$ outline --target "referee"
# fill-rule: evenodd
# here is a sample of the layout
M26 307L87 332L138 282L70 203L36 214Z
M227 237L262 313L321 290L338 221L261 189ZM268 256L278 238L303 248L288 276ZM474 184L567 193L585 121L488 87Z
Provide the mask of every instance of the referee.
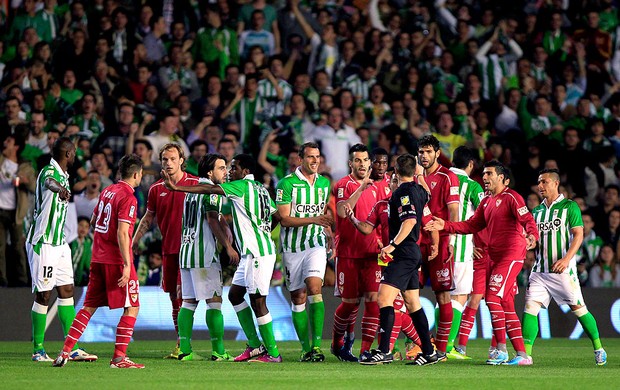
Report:
M418 272L421 262L421 252L417 243L420 232L420 225L417 221L422 219L424 206L428 200L428 193L423 187L414 182L416 167L416 158L409 153L398 157L395 168L397 174L400 180L400 184L390 199L388 207L390 243L382 249L381 256L393 255L393 259L385 269L379 289L378 303L380 308L380 330L383 334L378 349L372 351L370 355L359 363L367 365L387 364L393 361L393 357L390 351L390 337L394 322L394 313L393 302L400 290L402 295L416 330L422 340L422 352L414 359L413 364L420 365L437 363L438 357L430 341L428 322L419 300L419 281Z

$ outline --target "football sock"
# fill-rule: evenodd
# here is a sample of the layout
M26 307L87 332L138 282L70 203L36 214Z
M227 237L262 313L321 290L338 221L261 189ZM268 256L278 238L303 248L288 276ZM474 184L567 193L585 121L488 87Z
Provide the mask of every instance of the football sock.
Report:
M401 319L401 330L408 338L407 342L412 342L416 345L421 346L421 341L419 336L416 331L415 327L410 316L402 312Z
M222 355L226 352L224 346L223 337L224 339L224 320L221 308L222 302L212 302L207 304L206 321L208 327L212 345L212 351Z
M528 355L532 354L533 345L536 338L539 330L538 317L529 313L525 312L523 315L523 339L525 347L525 350Z
M509 338L514 349L521 356L526 356L524 342L521 327L521 323L515 311L514 302L514 298L509 298L501 301L502 306L504 310L505 318L506 333Z
M43 345L46 326L46 320L48 307L40 304L34 301L31 311L32 326L33 348L33 353L44 349Z
M355 331L355 327L357 320L359 309L359 304L357 304L351 313L349 318L348 321L346 332L346 334L353 335Z
M498 345L501 344L506 344L505 321L505 316L504 311L502 307L500 299L498 296L489 294L486 298L486 303L489 309L491 316L493 331L495 337L495 341Z
M390 351L394 350L396 341L401 330L403 313L399 310L395 310L394 313L394 320L391 334L390 339Z
M459 339L457 345L465 351L467 343L473 327L477 310L470 307L471 306L466 306L462 314L461 321L459 328Z
M301 344L303 352L309 352L311 348L310 347L308 327L308 315L306 309L306 305L296 305L292 303L292 321L299 340Z
M191 341L193 330L194 316L197 305L196 303L183 302L178 314L178 324L179 334L178 332L180 351L184 354L188 354L192 352Z
M377 302L365 301L364 306L364 310L361 327L362 333L362 339L360 353L370 350L373 342L376 336L379 325L379 308ZM389 333L388 335L387 341L389 344ZM392 314L393 312L393 306L392 308Z
M411 319L413 323L417 333L419 335L421 342L421 348L423 353L427 355L432 354L434 349L431 343L428 326L428 320L422 308L416 311L410 314Z
M71 298L57 298L58 310L58 315L63 331L64 338L68 333L76 314L74 304L74 300L71 296ZM78 348L77 343L74 347L74 350Z
M87 310L81 309L76 315L67 335L63 347L63 352L68 352L72 351L86 328L92 316Z
M452 304L450 302L443 304L439 304L439 323L437 328L436 339L436 344L437 350L442 352L446 352L447 345L453 318Z
M125 357L128 345L131 340L131 337L133 333L134 327L136 321L136 317L132 317L127 315L123 315L120 319L117 328L116 335L115 348L114 352L113 359L116 359Z
M172 317L175 330L177 337L177 342L179 342L178 336L179 336L178 316L182 301L181 299L173 299L171 300L172 306Z
M346 302L342 302L335 311L334 317L333 334L333 338L332 342L333 346L336 351L340 349L344 344L344 332L348 329L349 325L350 318L353 312L357 310L357 305L353 303Z
M387 306L380 309L380 324L379 329L382 334L381 339L379 345L379 349L384 353L389 353L391 349L390 347L391 341L392 332L394 324L395 319L395 315L393 306Z
M240 304L234 306L238 319L248 341L248 345L253 348L258 348L261 344L256 331L253 318L252 311L245 300Z
M458 334L459 329L462 315L464 308L462 304L455 300L451 300L452 305L453 319L452 319L450 331L446 348L446 352L452 350L454 345L454 342Z
M585 332L592 342L594 350L602 349L602 346L596 321L592 314L588 311L585 306L573 312L578 316L578 320L582 326Z
M264 344L267 350L269 355L273 357L278 357L280 354L277 347L273 330L273 326L271 314L267 313L266 315L257 318L259 329Z
M322 338L325 314L325 306L323 301L322 294L317 294L315 295L308 296L307 301L308 305L307 306L308 315L312 333L312 347L319 347L320 349Z

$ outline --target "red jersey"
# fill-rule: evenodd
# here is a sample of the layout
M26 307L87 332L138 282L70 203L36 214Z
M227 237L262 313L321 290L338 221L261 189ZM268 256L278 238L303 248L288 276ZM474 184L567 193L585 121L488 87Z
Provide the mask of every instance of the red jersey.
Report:
M386 173L383 178L383 179L375 181L374 182L374 183L377 188L377 200L381 200L388 199L391 197L390 183L390 178L392 177Z
M185 196L185 192L174 191L168 190L165 186L163 180L159 180L152 185L149 190L147 204L147 210L153 213L157 218L157 223L162 235L162 255L169 255L178 254L180 250L183 211ZM183 186L192 186L198 184L198 178L185 172L177 184Z
M370 258L375 257L379 252L377 245L377 237L375 234L365 235L358 231L352 223L346 218L340 218L338 215L336 219L337 250L338 256L349 258ZM354 208L354 214L357 219L363 221L367 218L373 207L380 199L379 192L375 182L363 191ZM338 181L333 190L333 195L337 202L346 201L351 196L360 185L351 175L347 175Z
M123 264L123 260L119 246L117 235L119 223L123 222L129 224L129 238L133 237L133 233L136 219L137 205L137 200L134 194L134 189L127 183L122 180L117 183L107 187L101 194L97 205L93 213L96 217L92 255L92 262L96 263L113 264ZM133 256L130 249L130 256Z
M509 261L525 259L526 249L526 241L524 233L531 234L538 240L539 235L536 224L523 199L518 193L506 187L498 196L488 196L483 199L471 218L463 222L446 222L445 230L449 233L469 234L478 232L486 228L488 236L487 242L489 257L494 261L511 260Z
M377 202L373 207L367 218L366 222L375 228L377 237L381 244L379 247L387 246L389 242L389 226L388 221L389 217L388 215L389 199L385 199Z
M457 176L447 168L440 164L434 172L424 176L425 181L430 190L430 197L428 206L432 214L446 221L449 221L449 214L447 205L454 203L458 204L460 200L459 193L459 181ZM422 235L424 242L428 242L430 235ZM447 235L448 233L440 231L440 235Z

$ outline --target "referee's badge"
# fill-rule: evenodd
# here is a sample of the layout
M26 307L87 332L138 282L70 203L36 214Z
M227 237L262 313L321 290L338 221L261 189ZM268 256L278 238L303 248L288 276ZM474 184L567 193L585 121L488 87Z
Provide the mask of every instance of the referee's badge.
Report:
M400 198L401 204L402 206L406 206L410 204L410 200L409 196L404 196Z

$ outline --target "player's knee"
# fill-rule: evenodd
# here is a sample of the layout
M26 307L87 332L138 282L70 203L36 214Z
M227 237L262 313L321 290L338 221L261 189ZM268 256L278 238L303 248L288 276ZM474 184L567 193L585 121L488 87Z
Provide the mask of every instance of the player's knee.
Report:
M571 306L572 311L578 318L588 314L589 311L585 305L583 306L577 306L576 308L572 307Z
M44 306L48 306L51 294L51 292L49 291L46 291L42 292L37 292L35 295L35 302L39 304Z
M128 307L124 309L124 315L132 317L137 317L139 312L139 307Z
M184 300L182 303L181 308L187 309L193 311L195 311L197 307L198 303L194 300Z
M529 301L525 303L525 307L524 312L531 315L536 316L538 316L542 306L540 302L533 301Z
M222 302L221 297L219 300L211 299L212 300L207 300L207 310L220 310L221 312Z

